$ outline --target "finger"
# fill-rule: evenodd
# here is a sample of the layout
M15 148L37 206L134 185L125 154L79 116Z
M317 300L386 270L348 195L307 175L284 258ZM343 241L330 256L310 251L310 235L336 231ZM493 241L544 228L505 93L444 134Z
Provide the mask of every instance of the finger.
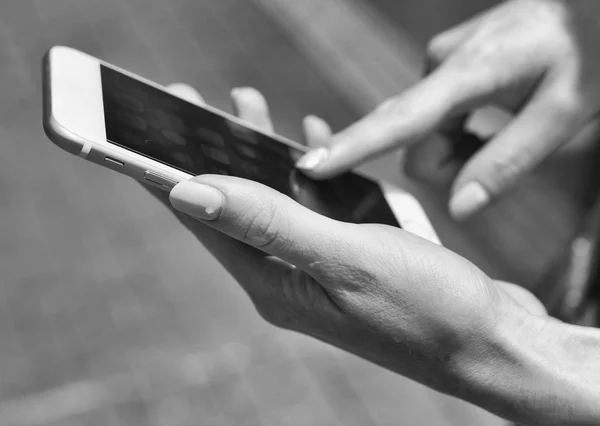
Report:
M452 182L464 164L469 160L485 145L485 140L461 126L457 129L446 131L441 130L420 143L410 146L405 153L405 171L408 176L435 184Z
M303 128L306 144L309 148L313 149L321 147L328 147L330 143L332 135L332 131L328 123L320 118L312 115L306 117L303 121Z
M469 38L470 38L479 26L483 17L481 16L476 16L463 22L433 37L427 45L426 50L427 65L426 70L426 75L433 71L453 53Z
M347 241L363 234L359 226L335 221L320 215L306 208L266 186L247 180L227 176L205 175L179 184L172 190L170 200L174 208L198 219L212 227L242 242L308 271L313 270L325 261L330 261L334 253L345 250L345 259L352 258L352 253L347 249L354 246ZM345 244L340 242L343 237ZM364 238L359 240L364 244Z
M550 88L541 88L519 116L473 157L460 172L454 184L450 204L450 211L454 218L461 220L484 208L496 197L512 186L525 174L533 169L562 144L574 136L588 119L580 112L584 109L568 96L561 97L562 89Z
M253 88L237 88L232 90L231 94L234 110L239 118L257 127L266 132L270 133L274 131L267 102L263 95L257 90Z
M199 93L194 88L189 85L182 83L174 83L167 86L168 91L174 95L195 104L204 105L205 101Z
M413 145L408 148L404 154L404 173L411 178L421 181L435 184L450 183L458 171L459 163L453 156L453 142L440 134L435 134L418 144Z
M399 96L385 103L370 115L333 137L330 149L321 148L312 151L299 160L297 167L313 178L320 179L332 177L350 169L374 157L398 148L406 147L422 139L436 130L449 119L463 114L475 104L483 102L489 95L494 87L482 73L481 79L473 78L474 70L464 70L451 67L440 67L435 72L411 89Z
M481 23L483 16L478 15L437 35L431 39L427 46L426 53L426 64L425 75L427 76L432 72L449 57L459 49L463 44L467 40L474 34ZM452 133L459 132L463 129L468 118L468 114L463 114L445 121L439 130L441 132ZM419 151L419 145L412 148ZM433 177L428 175L427 180Z

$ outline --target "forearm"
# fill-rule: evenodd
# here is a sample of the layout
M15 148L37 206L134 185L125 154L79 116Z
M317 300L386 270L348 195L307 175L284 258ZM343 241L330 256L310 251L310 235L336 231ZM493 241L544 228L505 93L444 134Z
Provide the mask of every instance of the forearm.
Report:
M460 366L456 369L459 386L452 393L505 418L527 425L600 425L600 330L568 325L552 319L532 316L519 309L511 309L494 328L493 332L479 341L460 362Z

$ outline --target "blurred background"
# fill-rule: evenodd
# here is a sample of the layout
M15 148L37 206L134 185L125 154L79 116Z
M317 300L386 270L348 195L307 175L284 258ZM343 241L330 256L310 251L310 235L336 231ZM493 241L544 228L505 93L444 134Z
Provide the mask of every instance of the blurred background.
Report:
M339 351L293 333L278 331L264 324L236 284L162 206L150 197L136 182L64 153L45 138L41 124L40 62L44 52L54 44L70 45L164 84L176 81L191 83L214 106L230 112L229 92L232 87L254 86L268 97L278 132L298 140L304 115L318 114L339 131L387 97L415 82L421 73L425 42L435 33L488 7L493 1L455 0L4 0L0 10L0 425L171 425L499 425L503 422L466 404L438 394ZM564 151L560 166L549 164L489 211L459 228L447 218L445 193L404 179L394 156L365 166L366 171L410 189L422 200L446 245L474 261L489 274L535 288L577 228L585 207L588 188L579 180L564 177L569 169L590 167L577 147Z

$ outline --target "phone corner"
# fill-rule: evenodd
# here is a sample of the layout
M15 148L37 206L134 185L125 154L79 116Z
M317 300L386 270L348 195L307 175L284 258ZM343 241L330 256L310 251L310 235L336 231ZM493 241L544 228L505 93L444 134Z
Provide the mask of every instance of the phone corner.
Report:
M384 196L402 229L438 245L443 245L434 227L420 201L414 195L399 187L386 182L380 181L380 185L384 194Z
M85 143L83 140L79 141L80 138L72 134L57 122L55 118L52 116L51 111L44 111L43 124L43 130L47 137L56 145L62 149L76 156L81 156Z

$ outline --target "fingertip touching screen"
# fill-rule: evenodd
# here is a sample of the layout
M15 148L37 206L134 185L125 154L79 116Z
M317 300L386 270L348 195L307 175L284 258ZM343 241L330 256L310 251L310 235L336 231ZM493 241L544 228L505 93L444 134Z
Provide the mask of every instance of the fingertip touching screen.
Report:
M319 182L309 179L293 166L301 151L259 132L255 131L217 114L164 92L101 64L101 71L106 133L109 142L193 175L212 174L229 175L257 181L287 195L314 211L340 221L356 223L377 223L400 227L378 183L356 174L349 173L327 181Z

